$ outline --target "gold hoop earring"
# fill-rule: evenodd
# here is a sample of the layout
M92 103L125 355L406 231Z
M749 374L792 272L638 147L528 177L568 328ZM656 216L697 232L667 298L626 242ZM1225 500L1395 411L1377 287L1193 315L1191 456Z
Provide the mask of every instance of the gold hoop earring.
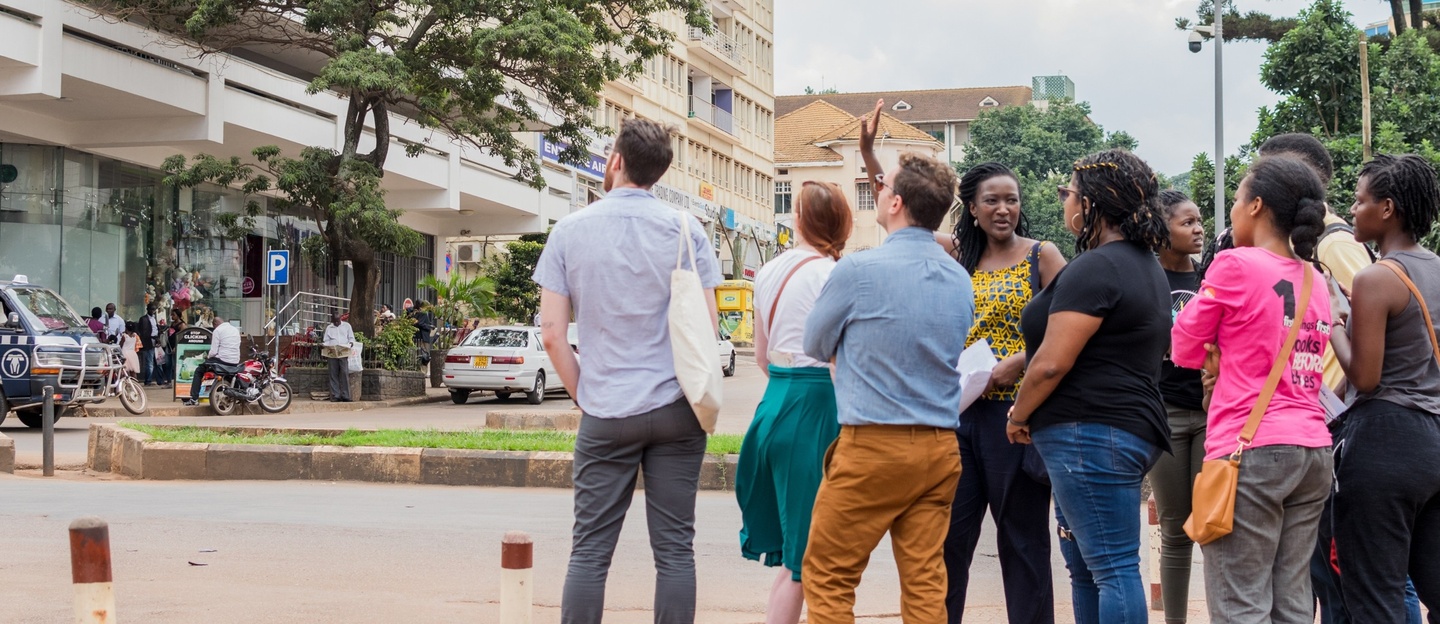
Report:
M1071 217L1070 221L1070 225L1077 231L1083 230L1083 225L1076 225L1074 222L1075 219L1081 217L1081 216L1078 212Z

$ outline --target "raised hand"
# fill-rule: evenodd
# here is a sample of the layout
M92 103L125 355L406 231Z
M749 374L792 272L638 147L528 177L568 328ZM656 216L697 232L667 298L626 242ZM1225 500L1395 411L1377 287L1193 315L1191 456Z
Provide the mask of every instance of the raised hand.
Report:
M863 118L860 125L859 151L865 165L871 188L877 195L880 188L876 177L884 172L874 152L874 142L877 134L884 103L884 99L878 99L873 112Z

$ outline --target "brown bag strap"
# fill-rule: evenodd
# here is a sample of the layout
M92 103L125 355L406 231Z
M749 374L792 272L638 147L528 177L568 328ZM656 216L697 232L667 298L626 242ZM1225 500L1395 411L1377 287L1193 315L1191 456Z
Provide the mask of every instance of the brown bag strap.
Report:
M1302 284L1294 314L1288 334L1272 366L1264 387L1251 411L1245 426L1238 438L1239 445L1235 452L1236 456L1253 441L1269 403L1272 399L1289 361L1307 310L1312 289L1314 269L1307 264L1302 262L1303 273Z
M810 256L800 262L787 273L781 284L773 302L766 321L767 337L773 327L774 319L780 301L787 284L800 268L812 261L819 259L822 256Z
M1384 265L1396 274L1406 286L1417 301L1424 319L1434 354L1440 364L1440 343L1437 343L1437 338L1431 317L1424 299L1417 287L1408 276L1402 265L1393 259L1382 259L1378 264Z

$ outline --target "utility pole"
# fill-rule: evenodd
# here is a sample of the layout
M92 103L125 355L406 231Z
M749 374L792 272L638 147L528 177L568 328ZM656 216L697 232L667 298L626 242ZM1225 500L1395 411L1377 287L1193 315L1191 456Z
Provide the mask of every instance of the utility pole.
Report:
M1215 167L1214 192L1214 220L1217 233L1225 229L1225 214L1227 209L1225 199L1225 166L1223 108L1223 3L1215 2L1213 35L1215 51Z
M1370 162L1373 158L1371 105L1371 95L1369 82L1368 61L1368 43L1366 35L1362 29L1360 36L1360 71L1362 86L1362 130L1363 162Z

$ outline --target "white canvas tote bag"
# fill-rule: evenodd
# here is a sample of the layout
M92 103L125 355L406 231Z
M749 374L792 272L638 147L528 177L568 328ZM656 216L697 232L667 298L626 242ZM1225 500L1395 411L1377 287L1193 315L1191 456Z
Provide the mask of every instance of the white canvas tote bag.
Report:
M671 277L671 294L668 311L668 322L676 377L702 428L708 433L713 433L722 401L722 373L718 362L717 339L695 258L694 245L690 236L689 216L680 212L681 234L677 249L677 263ZM689 253L690 267L684 268L684 259L687 249Z

